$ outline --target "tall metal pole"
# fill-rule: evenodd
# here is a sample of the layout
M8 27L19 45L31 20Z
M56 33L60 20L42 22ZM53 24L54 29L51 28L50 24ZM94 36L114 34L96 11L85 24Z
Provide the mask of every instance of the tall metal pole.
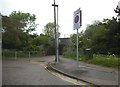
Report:
M76 40L76 49L77 61L77 67L79 65L78 62L78 55L79 57L78 52L78 30L77 28Z
M58 40L59 36L58 35L59 31L58 18L58 6L57 8L57 64L59 61L59 43L58 41L59 39Z
M56 27L56 8L55 7L57 7L59 6L55 4L55 0L54 0L54 4L51 5L54 6L54 20L55 28L55 52L56 50L55 54L56 52L55 58L55 62L57 62L57 40Z

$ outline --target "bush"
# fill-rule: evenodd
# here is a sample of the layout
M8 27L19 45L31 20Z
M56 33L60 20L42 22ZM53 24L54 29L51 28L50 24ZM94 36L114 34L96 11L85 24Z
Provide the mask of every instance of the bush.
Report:
M2 57L15 57L15 52L11 50L3 50L2 53Z
M80 55L79 57L79 61L84 61L85 63L86 60L84 55Z

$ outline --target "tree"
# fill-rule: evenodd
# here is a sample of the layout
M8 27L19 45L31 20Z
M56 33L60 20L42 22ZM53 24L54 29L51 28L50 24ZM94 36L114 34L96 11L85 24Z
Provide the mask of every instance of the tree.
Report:
M3 40L2 38L3 48L6 49L14 49L21 50L25 50L28 45L32 44L31 42L34 37L36 37L35 33L34 35L29 34L31 33L30 32L34 31L36 27L35 20L36 20L35 15L32 15L28 13L17 12L15 11L13 12L8 16L3 16L2 19L3 17L2 23L3 21L3 28L5 31L3 34Z
M54 23L50 22L48 23L44 26L43 33L53 39L55 36L55 27Z
M9 17L19 21L22 25L21 25L20 29L27 33L29 33L33 31L35 31L35 29L37 25L38 24L35 24L36 17L33 13L32 15L29 13L23 13L19 11L18 12L14 11L9 15Z
M118 55L120 54L119 49L120 51L120 30L118 28L119 23L118 23L116 18L113 17L112 19L104 19L101 23L100 21L96 21L92 24L88 26L87 27L85 31L86 32L80 32L79 35L79 50L82 49L82 50L88 48L92 48L93 52L99 54L107 54L109 53L114 54L118 54ZM72 34L74 35L71 35L70 40L70 46L68 46L74 49L76 49L76 34Z
M22 31L18 28L21 26L21 23L18 21L6 16L2 16L3 21L2 19L3 26L3 28L5 31L3 34L3 40L2 38L3 42L2 40L3 46L3 48L13 49L18 48L20 47L22 43L20 39Z
M88 26L85 32L85 37L89 39L86 39L91 41L91 47L95 53L106 53L107 51L106 52L107 49L106 42L107 44L106 39L106 29L104 25L104 24L101 23L103 22L96 22Z
M113 17L112 20L108 20L105 25L105 26L107 30L108 31L106 35L107 37L107 39L108 45L107 45L109 49L108 50L112 53L116 54L120 54L119 49L120 51L120 31L118 27L119 26L119 22L117 22L117 19Z
M48 36L46 35L41 34L41 35L36 37L32 42L34 45L38 46L42 45L47 46L48 44Z

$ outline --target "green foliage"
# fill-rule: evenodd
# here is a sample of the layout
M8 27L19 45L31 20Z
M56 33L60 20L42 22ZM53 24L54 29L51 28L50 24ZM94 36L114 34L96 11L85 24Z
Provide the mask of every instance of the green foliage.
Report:
M37 25L36 23L35 25L35 22L36 18L34 14L32 15L29 13L23 13L19 11L18 12L14 11L8 16L11 18L19 21L22 25L21 27L23 28L21 28L24 32L29 33L35 30L35 29Z
M112 19L104 19L101 23L100 21L96 21L92 24L86 27L88 28L84 31L86 32L80 32L79 35L79 50L81 49L83 50L87 48L92 48L93 52L96 54L108 54L108 53L120 55L120 30L118 28L119 22L117 22L116 18L113 17ZM71 48L76 49L76 34L72 34L74 35L71 35L70 40L70 44L68 48Z
M41 35L37 37L33 40L33 44L37 46L43 45L47 46L48 44L48 36L44 35Z
M19 25L20 25L22 24L18 21L6 16L4 16L2 17L3 21L2 19L3 27L5 31L2 36L3 37L2 41L3 39L2 43L3 41L3 47L6 48L10 48L8 49L14 48L12 49L19 47L22 43L20 40L21 35L22 31L18 29Z
M89 63L93 64L98 65L109 67L118 68L119 65L120 67L120 61L118 60L119 58L113 55L107 56L109 55L94 55L93 59L88 61L90 62Z
M53 39L55 36L55 24L51 22L48 23L44 26L43 33Z
M15 55L15 51L7 50L2 50L2 58L5 57L14 57Z
M79 61L85 62L91 64L99 65L100 66L109 67L116 68L120 67L120 62L119 57L118 57L114 55L95 55L94 53L93 59L87 60L86 60L84 55L79 55ZM68 52L64 52L63 56L66 58L68 58L76 60L76 56L75 53L71 53L67 51Z
M84 55L80 55L79 57L79 61L84 61L85 63L86 60Z
M35 34L32 35L30 34L29 33L35 30L37 24L35 24L35 22L36 18L34 14L32 15L29 13L23 13L19 11L20 12L13 11L15 12L13 12L8 16L2 16L3 29L5 30L5 31L2 36L3 37L2 42L2 48L5 49L9 49L24 50L28 50L28 48L32 48L35 49L37 48L33 45L32 47L32 41L35 37Z
M69 58L75 59L76 56L75 53L69 52L67 51L63 53L63 55L64 57Z

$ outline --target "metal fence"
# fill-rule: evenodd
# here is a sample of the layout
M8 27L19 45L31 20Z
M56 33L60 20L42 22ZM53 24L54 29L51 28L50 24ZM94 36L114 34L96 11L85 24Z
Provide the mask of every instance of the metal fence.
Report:
M45 51L19 51L7 50L3 50L2 53L2 58L16 58L14 59L19 58L29 58L36 57L45 56L46 52L45 54Z

